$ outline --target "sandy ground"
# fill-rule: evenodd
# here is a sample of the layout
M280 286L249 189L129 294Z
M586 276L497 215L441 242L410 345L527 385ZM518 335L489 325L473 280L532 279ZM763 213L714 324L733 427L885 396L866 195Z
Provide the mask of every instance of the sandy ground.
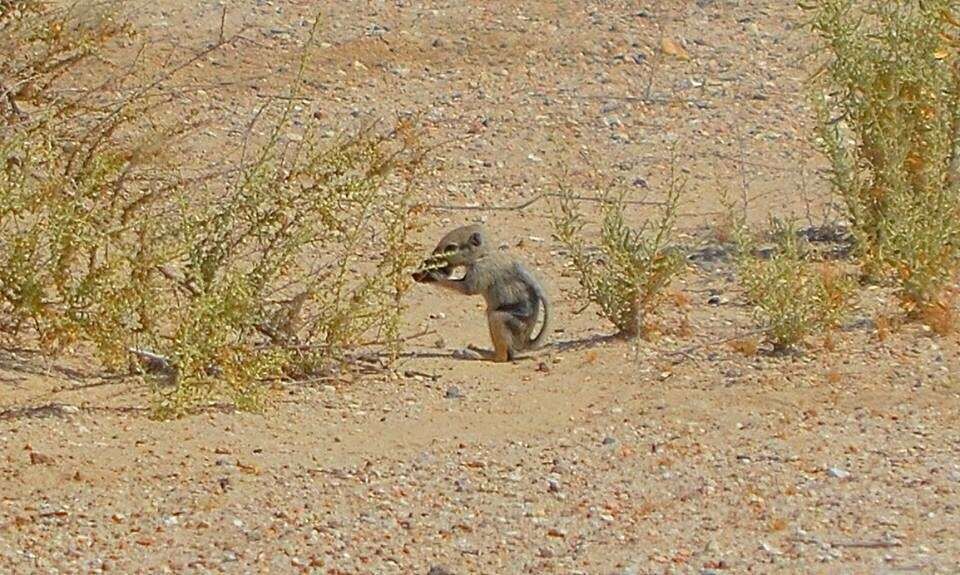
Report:
M568 180L587 191L613 183L633 188L642 200L662 198L673 145L679 144L677 164L689 178L681 223L684 240L693 246L707 236L724 194L747 199L752 220L787 214L820 222L825 210L822 164L809 144L811 117L804 90L809 42L793 3L720 0L645 2L332 2L241 0L230 2L224 29L229 33L248 25L243 40L202 60L177 81L184 87L184 106L216 120L195 143L208 158L235 150L258 106L292 78L312 13L321 5L320 51L308 66L300 114L317 113L330 131L414 115L437 148L439 171L424 181L423 197L442 208L424 232L424 248L449 227L478 220L545 279L554 302L555 332L550 345L533 357L505 365L454 359L451 352L470 343L488 345L480 300L456 300L423 287L412 292L407 330L429 327L436 334L413 341L396 377L290 387L266 415L214 410L163 424L147 419L148 392L132 383L108 378L80 359L50 360L26 350L0 351L0 573L177 572L497 574L796 573L957 573L960 569L960 360L957 335L939 337L916 325L879 339L872 319L893 307L883 290L863 290L852 319L832 342L790 356L742 356L723 341L753 326L729 263L696 262L675 288L690 304L667 315L665 325L690 325L636 345L608 339L610 328L582 307L548 227L546 200L519 210L474 210L461 207L514 207ZM155 43L145 56L158 64L217 39L220 3L159 0L144 5L137 17Z

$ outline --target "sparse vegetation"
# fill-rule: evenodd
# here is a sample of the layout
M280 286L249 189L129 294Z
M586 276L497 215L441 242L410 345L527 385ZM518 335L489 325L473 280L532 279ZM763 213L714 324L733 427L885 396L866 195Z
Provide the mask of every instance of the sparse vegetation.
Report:
M632 338L646 333L648 317L663 301L667 289L684 266L682 254L671 248L677 208L683 185L675 171L675 161L671 168L669 189L659 217L654 221L645 221L638 229L630 225L626 214L628 193L622 190L605 193L601 199L600 246L589 246L584 238L586 222L577 197L568 189L560 188L553 215L554 233L568 252L584 298L600 308L600 313L615 326L621 336Z
M251 391L264 389L258 383L272 378L328 375L371 338L388 346L396 344L401 301L413 252L407 236L415 221L409 187L397 189L385 186L386 171L397 158L394 140L365 133L330 147L319 145L309 135L291 151L278 155L269 144L250 170L243 171L237 185L217 194L224 199L199 219L191 208L181 215L182 227L172 235L178 248L165 258L151 262L154 280L173 284L177 297L157 304L174 320L172 327L137 334L136 341L169 356L177 367L177 384L163 399L173 407L185 404L181 396L227 383L229 389L239 391L238 400L249 401Z
M898 306L892 268L881 285L857 286L850 312L837 329L812 330L793 350L778 354L738 280L737 235L747 220L759 269L781 252L766 217L793 218L802 274L861 274L849 223L827 184L824 158L810 159L812 117L800 62L815 40L795 2L768 0L674 2L164 0L134 3L111 18L118 33L52 81L31 81L45 66L14 74L14 61L45 58L45 45L3 47L0 101L0 145L9 155L0 168L0 275L20 250L22 267L0 281L0 375L0 573L258 572L336 574L675 573L960 572L960 436L960 332L950 323L955 302L911 318ZM602 245L604 201L622 203L622 224L654 242L669 184L669 141L688 142L676 165L686 181L663 252L686 263L636 322L643 338L623 339L581 287L570 253L553 233L558 180L582 223L583 250L597 279L619 269ZM482 224L494 263L478 280L500 281L502 304L411 280L464 279L466 270L431 255L439 237L472 222ZM491 362L488 306L507 328L542 322L508 262L515 257L544 285L552 328L541 345L504 364ZM90 18L116 0L35 0L37 24L73 10ZM299 82L299 59L317 13L322 17ZM101 177L65 165L76 148L78 167L90 151ZM63 287L53 284L54 255L66 262ZM407 256L426 259L423 270L407 265ZM0 0L1 10L29 0Z
M775 350L782 351L799 345L810 335L823 332L835 327L847 312L854 285L853 279L828 262L808 262L793 226L774 220L775 248L768 254L758 254L753 238L741 228L738 234L738 264L740 281L745 290L748 301L753 305L756 320Z
M333 374L352 354L376 342L396 352L399 315L413 253L408 237L416 221L410 183L421 157L413 130L404 124L384 135L370 130L324 145L309 122L291 139L292 102L260 112L275 112L266 143L246 143L247 152L234 169L188 178L179 171L178 143L194 126L188 121L168 126L153 124L147 97L160 89L148 83L132 97L102 102L103 94L60 90L58 81L91 55L106 49L127 28L117 22L119 2L55 9L41 3L0 3L0 52L19 55L0 64L3 121L0 136L0 325L9 340L31 341L50 351L89 346L108 368L145 367L156 383L158 415L174 416L212 399L226 396L241 408L258 409L267 398L265 383L283 378Z
M820 0L808 6L812 13L812 27L821 38L827 59L815 80L822 147L833 169L832 185L842 199L857 242L865 277L872 280L894 279L902 305L911 317L922 318L949 304L945 290L960 266L960 60L958 54L960 23L957 0L887 1Z

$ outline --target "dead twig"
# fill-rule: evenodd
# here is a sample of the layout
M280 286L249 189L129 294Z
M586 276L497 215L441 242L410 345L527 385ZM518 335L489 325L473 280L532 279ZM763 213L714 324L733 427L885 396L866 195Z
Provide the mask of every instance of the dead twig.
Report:
M423 204L426 208L430 209L452 211L521 211L546 198L559 196L555 193L541 193L518 204L503 206L499 205L487 206L464 204ZM676 216L690 218L716 216L725 212L719 210L700 212L678 212ZM666 205L663 201L643 200L629 200L625 199L621 202L628 205L637 205L659 207ZM601 197L585 196L572 196L572 199L587 202L608 203L615 200Z
M430 329L425 329L417 333L402 337L397 340L398 343L403 343L438 333L434 330ZM362 343L360 346L365 347L377 345L384 345L390 342L379 340L373 340Z
M227 6L225 3L222 8L222 9L219 27L218 43L222 43L224 39L225 20L227 12Z
M856 541L834 542L829 543L833 547L854 548L880 549L902 547L902 542L895 540L878 540L874 541Z
M200 291L198 287L184 278L180 277L177 273L163 265L157 265L155 269L167 279L172 281L188 292L191 296L196 297L200 296Z
M137 101L151 93L171 78L211 54L236 41L243 29L235 35L214 43L178 64L158 75L155 79L136 91L113 104L113 109L93 127L86 134L68 160L68 170L73 167L76 157L80 150L91 145L95 139L102 139L104 133L109 132L113 123L133 102Z
M0 83L0 94L7 103L14 115L21 119L25 119L27 116L20 108L16 101L15 97L12 90L8 89L4 84Z
M745 167L746 155L744 138L739 124L737 124L738 152L738 171L740 178L742 202L742 217L745 222L747 220L747 216L749 201L749 184Z
M845 541L824 541L815 537L803 537L797 536L790 538L791 542L803 544L816 545L823 547L844 548L881 549L901 547L903 545L901 541L894 539L855 541L857 540Z
M406 377L420 377L435 381L439 380L442 376L438 374L432 374L416 370L405 370L402 374Z
M431 209L446 210L464 210L487 211L517 211L522 210L536 203L545 198L552 197L559 197L558 193L539 193L531 198L515 205L507 206L490 206L442 204L427 204L426 206ZM609 203L615 202L612 198L597 197L591 196L572 196L571 199L588 202ZM659 201L637 200L622 200L623 203L635 205L664 206L665 202Z

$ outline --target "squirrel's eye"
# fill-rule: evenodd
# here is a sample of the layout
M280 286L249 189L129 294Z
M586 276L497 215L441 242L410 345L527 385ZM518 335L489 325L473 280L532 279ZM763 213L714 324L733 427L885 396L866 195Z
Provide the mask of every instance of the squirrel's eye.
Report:
M444 253L452 253L456 251L457 251L457 246L454 244L450 244L443 248Z

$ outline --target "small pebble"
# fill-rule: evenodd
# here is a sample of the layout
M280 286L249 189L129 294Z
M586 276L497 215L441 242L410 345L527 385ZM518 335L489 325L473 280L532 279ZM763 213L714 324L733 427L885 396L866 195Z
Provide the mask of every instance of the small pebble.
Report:
M850 472L840 468L836 467L829 467L827 470L827 474L831 477L839 479L846 479L851 476Z

